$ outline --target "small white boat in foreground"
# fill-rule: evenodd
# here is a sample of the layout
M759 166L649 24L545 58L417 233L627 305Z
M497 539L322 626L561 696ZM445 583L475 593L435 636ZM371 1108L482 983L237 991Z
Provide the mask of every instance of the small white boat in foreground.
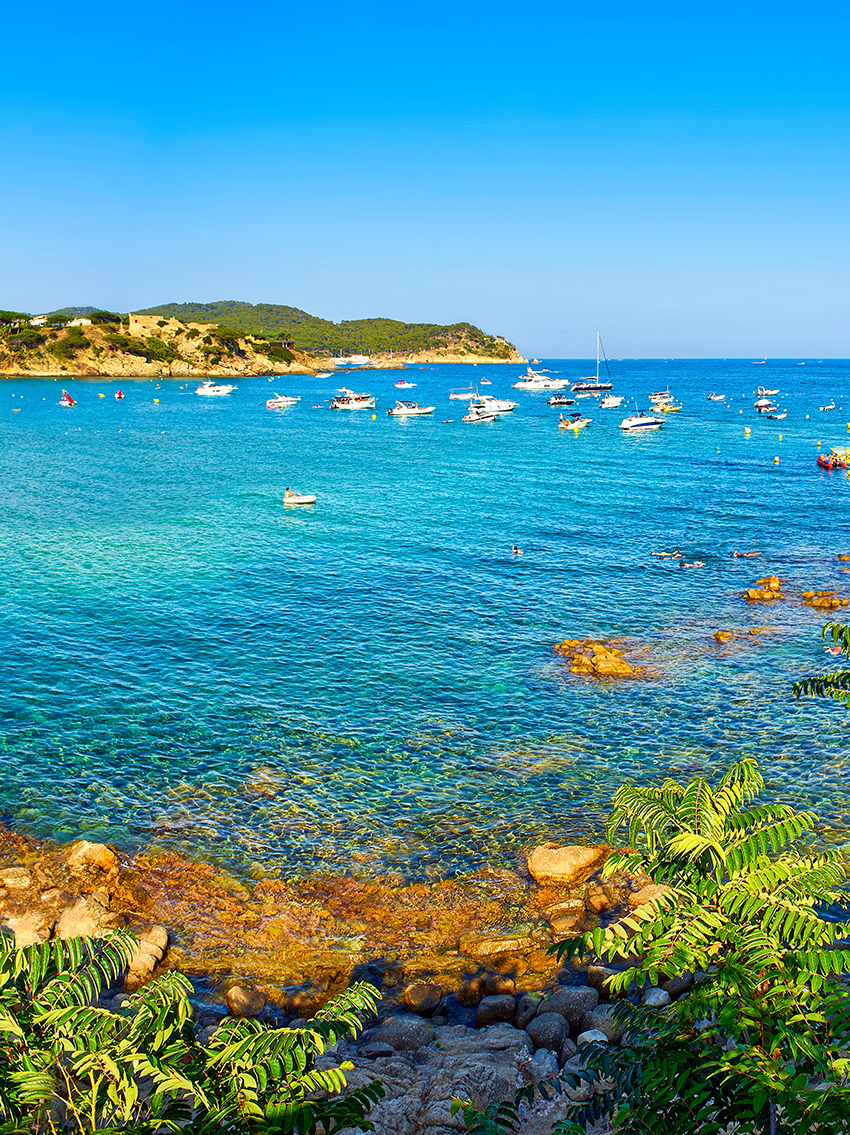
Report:
M388 416L414 416L430 414L434 412L435 406L425 407L421 407L418 403L413 401L397 400L395 406L387 409Z
M218 384L211 380L207 380L200 385L194 392L196 395L219 396L230 394L238 388L232 384Z
M469 412L463 416L462 421L469 423L478 423L496 420L497 415L494 412L472 408L470 408Z
M777 395L781 392L778 388L774 389L769 389L759 385L757 392L759 396L768 396Z
M502 414L511 412L518 406L517 402L505 399L500 399L490 394L481 395L470 403L470 410L476 408L489 413Z
M605 409L618 408L624 400L624 396L618 396L611 394L607 394L602 399L599 404L600 409Z
M347 388L340 388L336 397L331 400L329 408L338 410L375 409L376 397L365 393L357 393Z
M303 494L291 491L290 489L286 489L283 500L285 505L301 505L314 504L318 498L313 494Z
M268 399L266 405L268 409L273 409L282 408L294 405L300 400L300 396L282 396L275 392L274 398Z
M665 424L665 420L650 413L644 413L638 412L623 419L619 427L626 432L639 432L657 429Z
M837 409L833 398L829 404L823 405L819 407L819 411L831 411Z
M725 401L725 394L717 394L712 392L707 395L707 400L715 402Z
M394 384L396 388L401 389L410 389L414 388L417 384L409 381L405 379L401 379Z
M479 380L479 385L492 385L492 381L485 378L483 378Z

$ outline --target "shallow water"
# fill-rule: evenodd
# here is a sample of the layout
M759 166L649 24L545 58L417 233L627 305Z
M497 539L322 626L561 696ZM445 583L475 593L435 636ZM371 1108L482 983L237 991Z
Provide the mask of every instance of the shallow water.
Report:
M348 381L379 396L376 412L329 412L334 379L248 379L231 398L203 399L178 380L120 382L127 398L115 402L116 381L65 380L79 404L71 410L57 406L61 383L30 378L0 382L2 554L0 700L4 724L0 809L11 824L30 833L65 838L83 833L134 850L151 844L217 860L248 875L354 869L440 876L510 858L537 838L598 834L612 791L622 780L716 772L744 754L761 760L772 796L815 806L830 841L847 839L850 814L842 779L848 763L844 709L790 698L793 679L828 664L818 632L826 618L794 603L746 608L739 593L761 575L776 574L798 587L850 587L837 553L850 552L847 475L816 469L817 448L850 442L850 362L621 361L612 363L615 391L640 400L669 384L686 408L655 434L623 437L617 427L625 411L577 402L595 421L585 432L561 432L544 394L517 393L518 411L494 423L467 426L448 391L486 374L505 395L524 367L413 367L411 396L438 409L430 418L390 420L398 372L364 372ZM627 636L651 647L652 678L612 685L572 678L550 648L561 639ZM756 385L779 386L787 420L769 422L751 409ZM757 646L717 647L715 628L770 627ZM707 566L683 570L650 555L675 546ZM296 408L269 413L263 404L273 390L303 395ZM319 494L315 507L283 507L285 486ZM548 363L573 377L588 373L588 363ZM759 559L732 559L734 549L760 549ZM708 390L727 393L727 405L706 401ZM839 410L819 412L833 395Z

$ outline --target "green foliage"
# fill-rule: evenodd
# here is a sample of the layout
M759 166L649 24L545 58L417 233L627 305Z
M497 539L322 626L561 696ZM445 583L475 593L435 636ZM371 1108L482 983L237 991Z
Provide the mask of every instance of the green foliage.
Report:
M846 706L850 706L850 669L845 666L820 675L807 677L793 684L792 691L798 699L803 695L835 699ZM830 637L845 660L850 658L850 627L830 621L823 629L822 634L823 639Z
M566 1086L577 1088L581 1082L581 1078L571 1074L563 1074L535 1084L530 1084L518 1089L512 1102L493 1101L483 1109L476 1108L469 1099L454 1098L450 1108L450 1114L453 1118L460 1111L467 1131L471 1135L512 1135L519 1130L521 1123L520 1107L523 1102L533 1104L538 1096L548 1102L553 1096L549 1094L560 1090ZM550 1135L584 1135L584 1127L569 1120L562 1120L553 1127ZM591 1071L587 1077L595 1082L597 1078Z
M200 331L196 328L191 328L186 332L185 337L188 340L192 340L196 339L200 337Z
M0 310L0 325L8 325L27 321L31 318L29 314L19 312Z
M44 344L45 340L45 332L40 328L23 326L4 329L0 337L0 341L8 349L15 352L22 352L35 349Z
M76 316L74 316L59 312L50 314L47 318L47 325L59 327L64 326Z
M510 356L511 345L484 332L468 323L450 325L410 324L383 318L344 321L337 324L289 306L265 304L254 305L238 301L219 301L208 304L165 304L139 313L175 318L183 322L214 323L223 324L237 336L256 335L294 345L299 349L330 353L372 353L392 351L405 354L452 346L462 342L471 352L505 358Z
M164 362L170 362L181 358L179 351L173 343L164 341L155 336L151 336L144 340L146 356L149 360Z
M269 358L275 361L284 362L288 364L292 362L295 356L290 350L284 347L275 347L269 349L266 353Z
M617 1050L598 1046L588 1065L616 1085L608 1099L608 1111L619 1109L617 1132L671 1135L692 1131L715 1135L733 1121L740 1135L850 1131L850 1059L850 1002L840 976L850 970L850 951L842 943L850 934L848 923L825 918L823 910L845 908L845 867L838 852L795 851L792 844L815 826L815 816L783 804L755 805L764 780L752 760L736 764L714 787L701 778L683 786L669 779L659 787L622 786L616 793L606 835L612 844L621 834L633 850L612 854L603 874L627 871L669 888L621 921L559 944L557 955L618 962L640 957L609 981L610 989L619 993L690 970L698 978L693 990L666 1009L654 1010L621 1001L616 1008L631 1037L629 1047Z
M104 310L92 311L89 317L94 325L107 324L113 324L120 325L122 321L122 316L117 313Z
M113 350L147 358L148 354L147 344L143 341L126 334L118 332L107 332L102 339L104 343Z
M67 361L74 357L78 351L91 345L80 327L68 328L63 337L48 345L47 349L60 361Z
M377 1082L348 1093L343 1068L316 1069L316 1057L337 1040L360 1029L360 1014L374 1012L379 994L371 985L358 985L333 1000L303 1029L274 1029L252 1020L224 1020L206 1045L200 1042L191 1023L190 984L179 972L168 973L131 996L118 1014L97 1006L97 996L121 974L138 944L132 935L124 931L103 942L82 938L15 949L12 940L0 934L0 1130L5 1134L103 1131L155 1135L167 1132L207 1135L223 1132L292 1135L332 1135L344 1128L372 1130L365 1114L384 1091Z

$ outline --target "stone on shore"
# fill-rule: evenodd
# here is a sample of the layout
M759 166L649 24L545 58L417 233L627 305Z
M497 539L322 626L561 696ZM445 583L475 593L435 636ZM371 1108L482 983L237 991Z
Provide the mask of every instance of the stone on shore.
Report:
M105 887L109 889L109 884L114 884L118 879L120 868L120 862L115 852L104 844L90 842L86 840L80 840L72 843L67 862L69 870L74 877L85 885L92 888Z
M628 904L631 909L636 909L642 905L654 899L662 897L670 892L671 888L668 885L648 883L635 892L628 895Z
M603 864L610 853L609 847L598 846L562 845L547 843L534 848L527 857L528 870L533 879L541 885L552 885L567 886L584 881Z
M265 999L262 993L251 985L233 985L226 991L225 999L230 1015L236 1018L254 1018L260 1015L265 1007Z
M672 1000L670 995L666 990L652 986L647 986L641 993L640 998L641 1004L653 1008L662 1008L670 1005Z
M623 1035L623 1025L615 1019L613 1007L609 1005L598 1006L595 1010L584 1013L581 1022L581 1035L589 1031L597 1031L603 1033L608 1040L615 1043L619 1043Z
M530 1022L525 1030L536 1048L546 1048L558 1053L569 1031L569 1025L564 1015L556 1012L547 1012L539 1015Z
M417 982L406 986L402 995L402 1002L408 1011L423 1016L431 1016L441 1003L443 995L441 987L433 984Z
M369 1041L381 1041L392 1045L397 1052L412 1051L429 1043L432 1038L432 1027L418 1015L410 1014L400 1014L386 1018L376 1029L370 1030Z
M516 998L508 993L484 997L479 1003L476 1011L475 1024L479 1029L498 1022L513 1022L516 1012Z
M596 990L587 986L561 986L555 990L540 1003L537 1019L544 1015L553 1013L563 1015L571 1027L577 1027L580 1023L584 1013L594 1010L599 1002L599 995Z

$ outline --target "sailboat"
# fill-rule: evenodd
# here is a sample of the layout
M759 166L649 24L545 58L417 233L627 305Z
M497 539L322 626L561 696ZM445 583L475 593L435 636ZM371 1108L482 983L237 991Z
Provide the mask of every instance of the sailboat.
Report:
M752 360L753 365L762 365L766 364L767 360L766 352L764 358L761 360Z
M587 376L572 384L571 391L574 393L580 391L595 393L595 392L608 391L612 389L612 382L610 378L610 372L599 332L597 331L596 376ZM608 377L608 381L600 382L599 374L600 362L600 353L605 364Z

